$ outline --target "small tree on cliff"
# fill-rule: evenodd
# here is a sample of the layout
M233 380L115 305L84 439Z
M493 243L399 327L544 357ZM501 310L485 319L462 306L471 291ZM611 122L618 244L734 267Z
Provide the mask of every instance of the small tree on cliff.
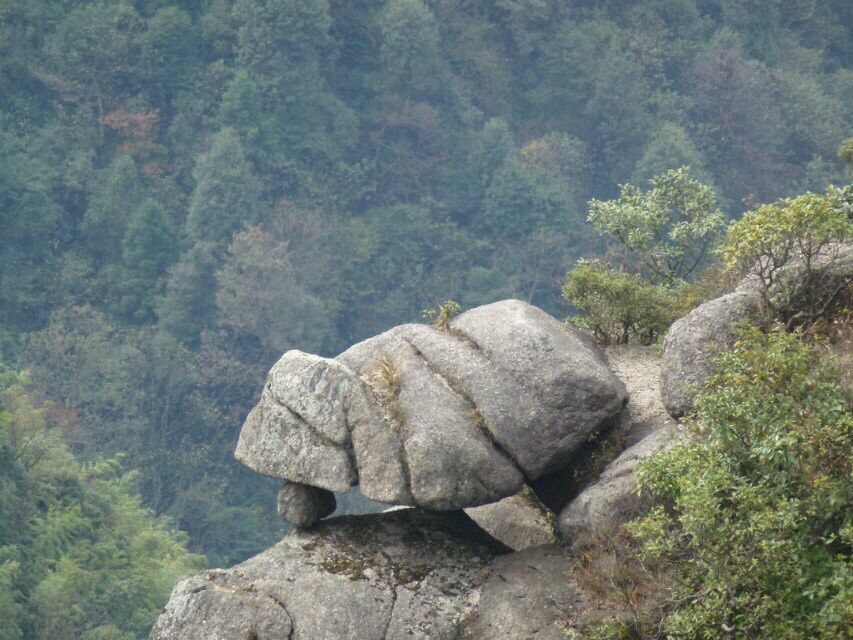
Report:
M603 261L582 261L565 276L563 296L583 315L569 319L571 323L591 332L603 344L624 343L635 340L643 344L651 344L665 333L671 323L690 309L693 302L685 283L703 263L724 224L724 216L717 206L714 189L691 178L689 167L683 167L665 173L653 179L651 188L645 191L631 184L622 186L617 199L607 201L591 200L589 206L588 221L608 239L609 250Z
M761 205L730 225L721 252L727 269L748 277L761 293L768 310L790 329L799 326L807 328L833 311L841 304L851 282L849 269L839 268L845 255L849 254L849 245L845 245L853 236L853 221L845 214L841 191L832 188L827 195L808 193L793 199L783 199L773 204Z

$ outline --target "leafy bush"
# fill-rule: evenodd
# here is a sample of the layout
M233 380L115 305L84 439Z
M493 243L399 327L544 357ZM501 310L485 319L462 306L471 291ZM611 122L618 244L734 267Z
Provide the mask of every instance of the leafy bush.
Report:
M661 285L653 285L636 275L614 270L596 261L582 261L568 273L563 284L563 296L584 315L568 318L569 323L592 334L595 339L603 345L624 344L634 340L642 344L651 344L664 334L672 322L689 310L687 298L680 298L675 290Z
M664 335L670 324L698 304L706 291L716 287L720 279L715 276L697 287L688 285L685 279L692 277L703 264L723 225L723 215L717 207L714 189L691 178L689 167L682 167L653 178L651 189L645 191L633 185L622 185L618 199L607 201L590 200L588 220L602 234L609 237L612 246L602 262L583 260L564 278L563 295L582 315L567 322L591 333L600 344L622 344L634 341L644 344L652 344Z
M715 638L832 639L848 636L853 615L853 567L850 560L853 543L853 485L849 452L853 449L853 417L845 406L836 371L818 359L815 348L802 342L796 334L745 329L732 349L719 357L719 373L710 378L698 402L697 439L650 459L639 467L638 484L660 502L649 515L626 526L642 544L641 558L670 564L676 575L668 611L661 623L661 635L671 639Z
M608 236L615 242L616 260L636 273L648 276L652 281L671 283L688 278L701 265L724 225L724 215L718 208L714 189L691 178L689 166L668 171L652 179L652 188L645 191L629 183L621 187L619 198L608 201L590 200L588 220L599 232Z
M807 328L836 309L849 285L849 278L833 271L832 264L840 259L843 242L853 237L853 222L844 211L843 192L831 189L827 195L807 193L799 197L757 207L729 226L721 252L726 267L731 271L750 276L762 293L768 309L790 329L800 325Z

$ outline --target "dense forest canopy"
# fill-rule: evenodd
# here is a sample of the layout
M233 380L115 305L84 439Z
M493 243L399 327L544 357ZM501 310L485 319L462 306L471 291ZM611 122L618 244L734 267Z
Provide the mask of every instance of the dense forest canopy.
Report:
M853 4L840 0L658 0L626 1L468 0L8 0L0 5L0 357L7 369L30 371L25 386L66 449L83 465L120 454L144 505L188 533L191 548L216 565L233 563L266 546L281 530L269 507L275 486L242 469L231 458L238 430L269 366L290 347L328 355L452 297L466 307L516 296L560 314L560 279L578 258L604 249L587 220L588 202L617 198L625 182L646 189L651 178L687 164L696 178L714 187L721 212L734 218L753 205L846 181L837 150L853 122ZM123 481L113 478L84 490L119 494L124 510L138 510Z

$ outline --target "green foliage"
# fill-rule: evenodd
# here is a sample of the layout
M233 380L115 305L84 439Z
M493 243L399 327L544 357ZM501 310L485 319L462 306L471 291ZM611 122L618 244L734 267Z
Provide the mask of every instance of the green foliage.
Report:
M101 260L115 260L120 254L122 243L130 216L138 207L143 197L144 189L135 161L130 156L118 153L112 163L98 175L81 227L81 232L91 256Z
M245 558L238 554L260 550L280 533L277 519L273 519L274 484L237 465L233 458L233 426L243 419L254 391L261 386L263 374L225 357L216 345L206 344L197 352L190 351L164 330L119 327L92 307L68 307L55 312L48 327L31 335L26 351L34 382L47 397L62 398L62 434L75 445L75 453L84 460L125 455L138 466L136 485L146 504L158 513L168 512L182 529L191 532L193 549L203 549L212 562L226 563ZM268 498L263 509L250 505L260 494ZM218 517L240 522L240 526L217 525ZM249 526L255 530L251 536L244 531ZM186 494L196 498L179 500ZM207 519L197 515L209 511Z
M455 300L446 300L439 304L437 308L431 308L424 311L423 314L424 318L434 324L439 330L446 331L450 328L450 321L459 313L461 306Z
M199 158L193 173L196 183L190 202L186 223L186 234L192 243L203 241L218 243L227 243L233 233L243 226L255 223L259 215L260 199L260 187L247 160L240 140L234 130L225 128L213 137L210 149Z
M685 313L683 302L673 290L664 286L648 283L639 276L614 270L596 261L582 261L567 274L563 286L563 295L582 315L569 318L568 323L589 332L601 345L626 344L632 341L647 345L655 343L669 328L670 324Z
M220 252L214 244L209 242L199 242L192 246L169 271L165 294L158 302L157 313L161 326L185 343L197 344L204 328L209 325L214 314L217 283L215 273Z
M645 191L631 185L622 185L618 199L607 201L590 200L588 219L595 229L609 238L612 248L603 261L582 260L564 278L562 295L582 315L568 319L569 323L590 332L600 344L626 344L632 341L647 345L657 342L666 332L672 322L684 315L697 303L702 287L689 286L684 280L695 274L723 227L723 215L717 207L713 189L691 178L689 168L683 166L652 179L652 188Z
M792 199L785 199L769 205L761 205L730 225L720 252L726 268L739 274L751 276L762 292L768 308L790 328L797 326L808 327L835 309L848 283L832 273L831 265L840 258L840 243L853 237L853 222L845 211L844 193L832 188L827 195L808 193ZM800 277L791 278L793 272ZM795 286L792 282L803 283Z
M235 236L218 277L217 303L220 324L249 339L256 339L266 354L264 359L270 359L289 349L297 348L310 352L322 352L323 338L330 334L328 323L329 314L322 301L305 289L298 279L288 254L287 242L258 227L251 227Z
M853 77L849 63L849 10L839 2L748 3L689 0L622 2L328 0L20 0L0 3L0 345L6 359L32 372L37 391L63 408L63 435L81 461L128 453L145 506L172 518L216 565L240 560L281 534L270 485L233 461L233 438L279 350L294 345L331 355L396 323L415 321L426 304L452 296L467 308L514 296L559 314L558 287L567 267L603 245L584 222L585 202L618 199L614 184L641 181L686 163L703 184L713 184L727 216L737 216L743 199L769 201L844 180L845 165L836 153L853 115ZM675 298L682 307L720 285L712 283L654 291L652 300ZM625 250L601 263L613 271L652 276L636 254ZM612 288L603 268L593 279L605 294ZM688 238L662 239L666 256ZM122 626L98 630L99 638L121 637ZM849 189L839 189L839 207L851 211Z
M848 175L848 177L853 177L853 151L853 138L846 138L840 146L837 153L838 157L845 162Z
M620 262L638 273L646 274L655 281L671 284L689 277L701 264L723 227L725 217L717 207L714 190L691 177L689 168L683 167L665 173L652 179L652 188L644 191L632 185L621 186L619 199L607 201L592 200L589 204L589 222L601 233L610 237L615 243Z
M39 306L37 300L30 300L29 292L35 288L35 282L39 277L39 268L51 253L52 243L61 228L61 207L55 200L56 170L52 165L50 157L44 157L41 140L12 123L12 119L0 115L0 235L0 323L15 327L25 324Z
M663 174L673 167L690 167L692 175L705 184L709 184L714 181L705 168L706 163L701 153L684 127L678 124L666 121L651 137L634 169L633 182L638 183L645 183Z
M853 495L849 452L853 446L853 417L845 406L836 371L818 359L819 351L801 342L798 335L745 329L732 349L719 357L719 373L711 377L698 401L697 438L641 464L638 474L639 484L661 501L661 506L628 527L643 544L644 555L669 564L677 573L669 611L661 626L666 638L840 638L849 632L853 583L850 503Z
M162 280L168 266L173 259L177 245L175 231L169 218L162 206L155 201L148 199L142 203L130 217L123 241L122 262L122 273L120 285L123 296L120 305L122 312L136 321L152 319L155 296L162 287Z
M429 97L441 88L440 45L439 34L435 20L428 6L421 0L389 0L380 18L379 23L382 35L382 43L380 49L380 59L389 76L389 83L392 89L404 88L424 97Z
M204 558L186 551L186 537L171 530L169 523L143 508L133 490L134 476L123 473L117 460L101 460L84 466L75 461L59 438L58 430L45 421L46 408L35 405L27 390L27 380L23 376L6 373L0 374L0 520L0 609L3 615L0 637L10 640L26 637L144 639L177 578L202 566Z

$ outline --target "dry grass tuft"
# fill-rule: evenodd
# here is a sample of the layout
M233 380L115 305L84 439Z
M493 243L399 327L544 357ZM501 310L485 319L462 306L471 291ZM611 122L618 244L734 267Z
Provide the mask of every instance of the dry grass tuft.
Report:
M605 523L575 532L573 548L575 559L575 579L582 588L592 594L600 601L620 613L620 626L626 639L641 640L658 637L657 623L663 618L662 612L668 607L671 578L662 564L643 561L638 553L637 544L621 525Z

